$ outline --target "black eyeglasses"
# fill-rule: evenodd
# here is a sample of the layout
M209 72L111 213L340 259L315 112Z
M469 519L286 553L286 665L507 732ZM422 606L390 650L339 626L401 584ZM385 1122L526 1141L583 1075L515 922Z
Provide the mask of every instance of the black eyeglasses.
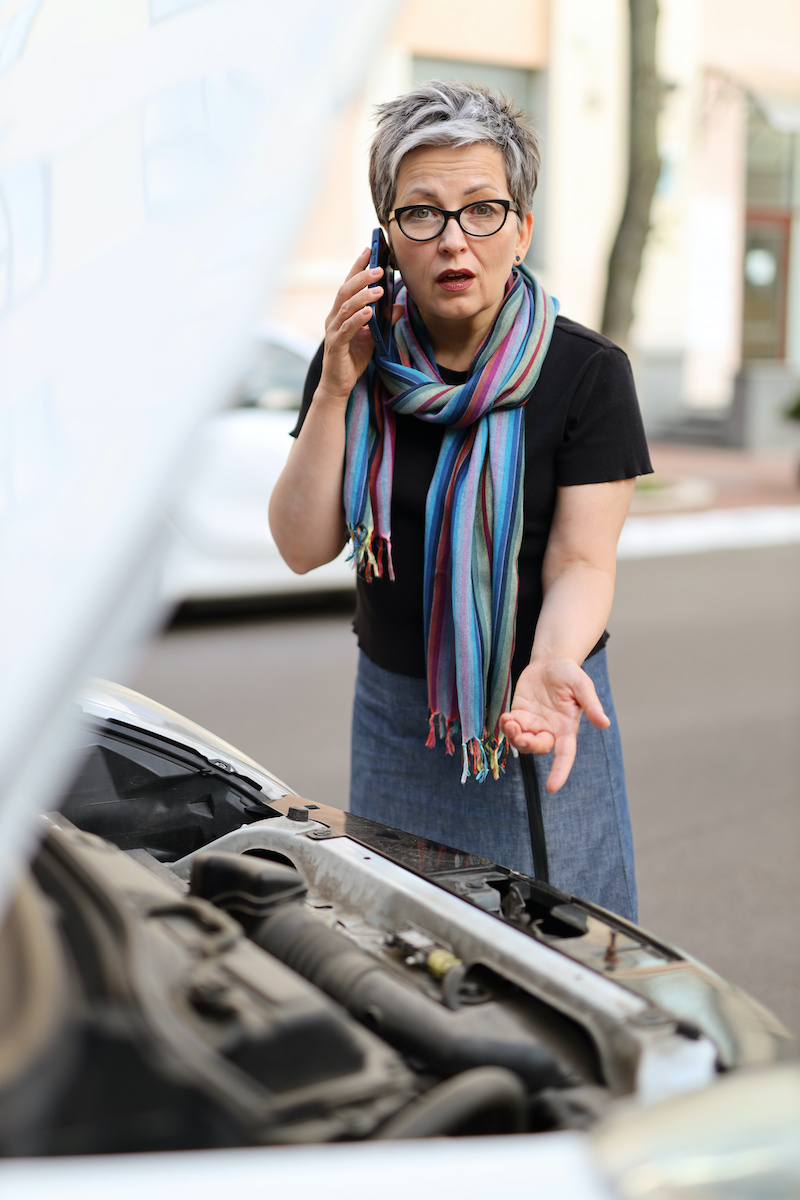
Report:
M432 240L442 234L450 218L454 218L464 233L472 237L486 237L498 233L505 223L509 212L517 212L508 200L493 199L474 202L454 211L446 210L430 205L413 205L400 207L389 213L388 221L395 220L404 235L411 240L422 242Z

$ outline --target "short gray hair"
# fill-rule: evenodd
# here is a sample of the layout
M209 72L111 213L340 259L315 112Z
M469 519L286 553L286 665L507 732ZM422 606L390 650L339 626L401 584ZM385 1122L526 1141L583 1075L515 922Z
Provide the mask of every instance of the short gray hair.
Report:
M520 109L504 95L477 84L432 80L393 100L376 106L377 128L370 147L369 180L378 220L385 226L394 204L398 174L403 157L420 146L444 145L463 146L479 143L495 144L503 153L508 187L514 206L522 217L530 211L538 179L540 156L538 137Z

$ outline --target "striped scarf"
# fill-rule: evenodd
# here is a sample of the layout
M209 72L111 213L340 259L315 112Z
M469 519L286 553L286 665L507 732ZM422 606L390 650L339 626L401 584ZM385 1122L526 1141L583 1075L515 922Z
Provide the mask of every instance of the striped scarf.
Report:
M462 783L472 771L481 782L490 770L496 780L510 750L498 726L510 698L518 584L517 559L521 541L524 464L524 404L538 378L550 342L558 305L524 267L514 268L493 327L472 362L466 382L455 386L442 383L420 314L403 287L394 301L406 309L393 329L399 362L383 358L371 363L350 395L347 412L344 499L347 528L358 573L368 582L386 569L393 580L390 518L396 413L407 414L445 426L441 449L426 501L424 556L424 618L429 708L428 747L433 747L438 733L450 755L454 752L453 734L460 735L462 751Z

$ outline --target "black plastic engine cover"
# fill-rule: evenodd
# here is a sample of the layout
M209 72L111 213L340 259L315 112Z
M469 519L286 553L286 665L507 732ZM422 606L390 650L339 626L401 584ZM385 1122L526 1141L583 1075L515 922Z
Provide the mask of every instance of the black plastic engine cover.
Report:
M60 815L52 820L35 864L36 880L60 926L61 952L73 990L59 1002L69 1017L59 1030L59 1045L70 1050L45 1122L21 1119L0 1142L0 1153L89 1153L332 1140L368 1136L417 1094L420 1086L399 1055L313 986L249 941L236 921L207 902L187 895L133 858L95 836L79 831ZM15 1076L0 1077L0 1115L19 1093L18 1079L26 1075L23 1064Z

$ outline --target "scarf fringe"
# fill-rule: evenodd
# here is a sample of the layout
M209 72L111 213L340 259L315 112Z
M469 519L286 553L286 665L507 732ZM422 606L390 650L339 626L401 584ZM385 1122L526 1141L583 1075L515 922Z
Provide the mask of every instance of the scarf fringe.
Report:
M462 769L461 780L462 785L472 773L480 783L491 773L496 781L505 767L510 753L510 744L504 735L485 735L480 739L475 737L461 742ZM460 729L458 719L448 719L441 713L431 713L429 717L429 731L426 743L427 748L434 749L437 738L445 743L445 747L447 755L454 755L455 747L452 734Z
M347 535L353 546L347 557L347 561L352 561L358 575L368 582L383 576L384 568L388 569L389 577L393 582L395 578L391 550L391 539L387 537L376 537L374 529L363 525L352 525L347 527Z
M427 748L434 748L436 741L436 722L438 721L439 730L438 735L440 740L445 742L446 754L452 756L455 751L455 747L452 736L453 731L458 729L458 719L447 719L441 712L429 715L429 731L426 743Z

